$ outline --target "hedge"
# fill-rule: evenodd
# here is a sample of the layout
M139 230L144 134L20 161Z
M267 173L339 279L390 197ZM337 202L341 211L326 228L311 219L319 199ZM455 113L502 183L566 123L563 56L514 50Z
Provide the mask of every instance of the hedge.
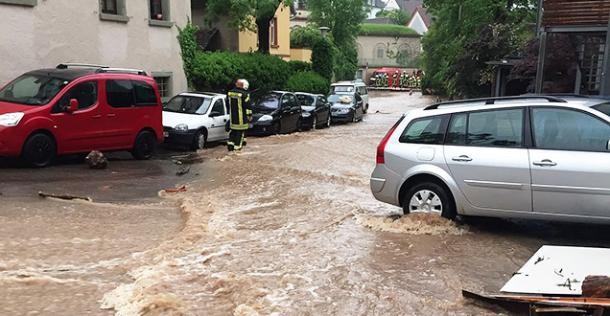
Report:
M303 72L312 71L312 64L310 63L296 60L294 61L289 61L288 63L292 74L299 72Z
M245 54L226 52L199 52L196 56L193 69L193 85L196 90L205 91L225 92L233 87L236 79L244 78L250 81L250 89L257 93L262 93L273 90L284 89L289 78L293 73L290 64L276 56L251 53Z
M381 24L363 23L361 25L359 34L365 36L377 36L410 37L422 37L416 31L408 27L400 25L390 24Z
M300 72L293 75L288 81L287 86L287 90L295 92L303 92L317 94L327 94L329 89L330 84L328 80L316 73L311 71L307 72Z

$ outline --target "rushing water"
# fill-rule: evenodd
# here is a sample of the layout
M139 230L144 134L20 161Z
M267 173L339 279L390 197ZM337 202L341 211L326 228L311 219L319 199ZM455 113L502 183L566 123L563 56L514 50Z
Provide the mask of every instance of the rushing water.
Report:
M0 296L4 299L0 314L125 315L464 315L496 314L503 310L484 309L461 299L461 289L496 291L546 239L564 239L565 228L540 224L548 234L532 235L528 225L498 221L481 221L460 225L426 214L399 217L400 209L375 201L368 188L377 143L401 113L430 102L421 96L396 95L373 97L370 112L362 123L336 126L329 129L250 140L244 152L229 155L221 145L198 153L204 163L191 166L191 173L200 175L187 183L187 191L182 193L160 193L160 199L120 204L54 201L20 202L13 200L0 213Z

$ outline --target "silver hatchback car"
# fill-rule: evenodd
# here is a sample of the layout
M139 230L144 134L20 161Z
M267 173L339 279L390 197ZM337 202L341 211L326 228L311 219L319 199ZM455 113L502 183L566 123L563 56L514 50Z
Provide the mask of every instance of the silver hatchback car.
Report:
M416 212L433 212L450 219L459 215L522 218L580 222L610 222L610 101L582 97L524 96L519 97L480 99L436 104L423 109L410 112L401 118L380 143L377 150L377 164L370 181L371 191L378 200L402 207L405 213Z

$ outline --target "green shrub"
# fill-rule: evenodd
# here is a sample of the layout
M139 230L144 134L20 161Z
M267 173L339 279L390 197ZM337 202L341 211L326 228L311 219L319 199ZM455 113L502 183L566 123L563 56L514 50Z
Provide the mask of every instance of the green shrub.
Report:
M289 63L275 56L252 53L245 54L226 52L199 52L196 56L193 71L193 84L196 89L200 91L208 91L225 92L233 87L236 79L242 78L247 79L250 83L250 89L255 91L257 94L266 92L272 90L284 89L289 78L292 73Z
M303 92L317 94L324 94L328 93L330 85L329 81L315 72L310 71L308 72L300 72L295 74L289 78L287 85L287 89L294 92Z
M360 27L360 35L368 36L384 36L407 37L421 37L416 31L408 27L400 25L390 24L381 24L363 23Z
M317 73L328 80L332 80L333 76L333 61L334 51L332 42L325 38L322 38L314 44L312 51L312 69Z
M310 63L296 60L294 61L289 61L288 63L291 70L291 74L294 74L298 72L303 72L312 71L312 64Z
M185 73L189 86L191 86L193 77L192 71L194 64L198 48L196 37L198 27L192 24L190 20L189 20L186 26L182 28L178 27L179 32L178 39L181 49L181 54Z
M291 39L290 37L291 44L291 48L313 48L316 42L322 38L322 36L319 30L315 28L307 26L308 27L296 27L291 30Z

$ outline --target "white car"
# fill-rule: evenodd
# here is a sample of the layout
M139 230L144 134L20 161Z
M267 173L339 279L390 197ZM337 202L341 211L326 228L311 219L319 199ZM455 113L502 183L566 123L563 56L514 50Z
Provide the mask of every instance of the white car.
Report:
M163 121L165 142L171 144L185 145L194 150L203 149L207 142L218 141L224 141L229 138L229 134L227 126L229 121L229 112L226 103L226 96L222 94L210 93L183 93L174 97L163 106Z
M337 94L352 94L356 92L360 95L363 100L363 107L364 113L367 113L369 106L369 98L368 89L365 83L361 80L354 81L344 81L335 83L331 85L330 95Z

